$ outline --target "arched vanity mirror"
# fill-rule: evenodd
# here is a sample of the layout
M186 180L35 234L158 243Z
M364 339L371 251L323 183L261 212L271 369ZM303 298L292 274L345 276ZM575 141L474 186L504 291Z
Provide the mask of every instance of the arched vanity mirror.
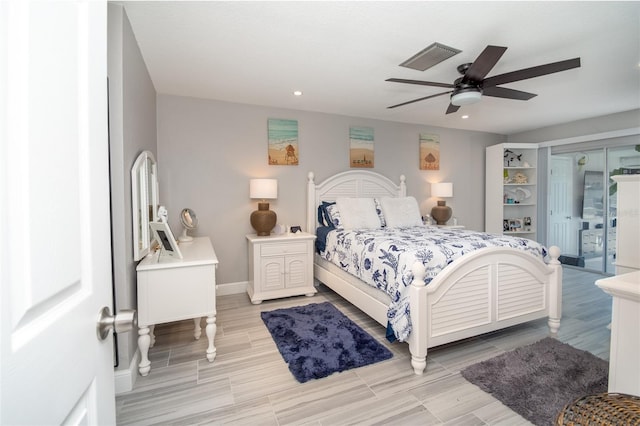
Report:
M149 223L157 220L158 200L157 167L155 159L153 155L150 151L143 151L136 160L131 171L132 185L133 238L134 260L140 260L149 253L152 240L152 233L150 232Z

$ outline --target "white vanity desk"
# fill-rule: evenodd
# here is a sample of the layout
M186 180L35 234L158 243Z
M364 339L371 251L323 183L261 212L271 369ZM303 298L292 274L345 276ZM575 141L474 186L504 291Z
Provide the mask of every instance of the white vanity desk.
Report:
M216 350L213 343L216 330L215 271L219 263L209 237L200 237L187 244L179 244L183 259L175 258L157 251L141 260L137 267L138 313L139 334L138 343L141 356L139 371L142 376L148 375L150 368L148 349L153 346L155 339L152 328L158 324L194 318L195 327L194 338L199 339L201 332L200 323L201 317L206 317L206 333L209 343L206 353L207 359L212 363L216 355Z

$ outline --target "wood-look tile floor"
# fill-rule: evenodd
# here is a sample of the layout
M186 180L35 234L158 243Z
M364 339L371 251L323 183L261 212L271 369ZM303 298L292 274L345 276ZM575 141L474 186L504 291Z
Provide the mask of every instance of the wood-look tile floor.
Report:
M547 321L541 320L429 350L426 374L417 377L410 366L408 345L399 343L389 344L384 337L385 329L322 284L318 294L310 298L304 296L268 301L252 306L246 294L217 297L216 359L212 364L205 359L206 336L195 342L193 338L193 322L189 320L156 326L156 345L150 350L151 372L147 377L138 377L133 390L116 397L118 425L193 425L222 424L255 425L341 425L345 424L444 425L517 425L530 423L497 400L462 378L459 371L467 366L541 339L548 335ZM299 384L289 371L259 315L263 311L323 301L329 301L391 350L395 355L387 361ZM558 339L608 360L610 340L611 298L593 284L601 275L565 267L563 283L563 317Z

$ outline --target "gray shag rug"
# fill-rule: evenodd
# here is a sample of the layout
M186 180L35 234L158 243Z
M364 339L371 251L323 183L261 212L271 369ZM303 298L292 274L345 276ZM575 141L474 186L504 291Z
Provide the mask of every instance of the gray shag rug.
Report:
M608 387L608 362L599 358L588 352L577 349L569 345L549 337L535 343L470 366L461 371L463 377L494 397L529 421L540 426L553 425L556 417L565 405L585 395L606 392Z
M393 353L354 323L329 302L323 302L265 312L261 312L261 317L272 336L281 354L295 378L300 382L321 378L340 371L367 365L391 358Z

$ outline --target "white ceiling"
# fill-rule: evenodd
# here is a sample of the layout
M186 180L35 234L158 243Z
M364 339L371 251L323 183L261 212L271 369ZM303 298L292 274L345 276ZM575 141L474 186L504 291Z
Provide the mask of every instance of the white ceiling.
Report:
M509 134L571 121L640 108L640 2L336 2L163 2L123 2L156 90L160 93L419 124ZM452 83L459 75L455 68L460 64L473 61L488 44L509 47L488 76L577 57L581 58L582 67L503 86L539 94L528 102L486 97L479 103L461 107L457 113L445 115L449 100L447 95L393 109L387 106L448 90L440 88L385 82L390 77ZM400 63L435 41L462 50L459 54L423 72L401 67ZM304 96L293 97L293 90L303 90Z

